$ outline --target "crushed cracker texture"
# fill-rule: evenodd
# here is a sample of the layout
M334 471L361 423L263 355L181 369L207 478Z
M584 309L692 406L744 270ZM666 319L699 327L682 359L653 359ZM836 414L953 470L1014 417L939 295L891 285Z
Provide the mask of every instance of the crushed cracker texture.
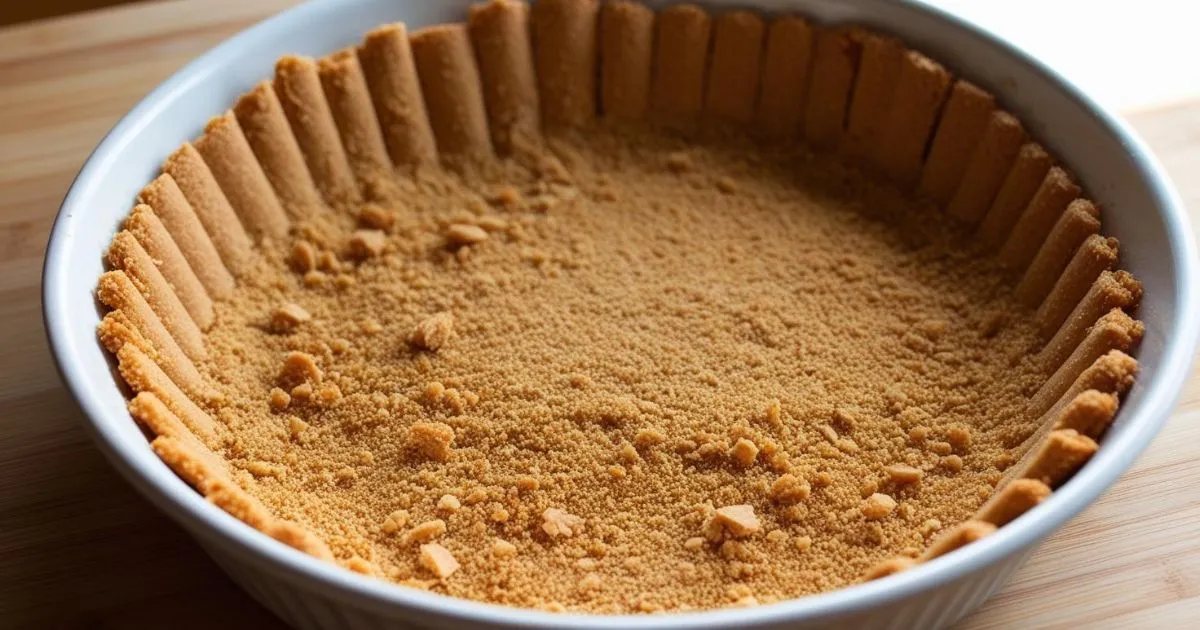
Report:
M982 504L1014 448L1036 429L1023 404L1045 377L1027 356L1037 339L1030 313L1014 301L1010 282L995 264L958 246L964 239L935 212L804 149L764 149L734 138L701 143L654 132L595 129L583 140L568 135L549 141L554 156L531 167L504 161L466 172L424 171L352 212L322 213L296 222L289 241L263 243L261 272L245 279L231 299L218 302L200 371L219 393L209 404L237 482L281 519L293 521L323 539L339 563L400 584L498 604L599 613L687 610L775 601L840 588L905 549L924 549L945 524L962 523Z

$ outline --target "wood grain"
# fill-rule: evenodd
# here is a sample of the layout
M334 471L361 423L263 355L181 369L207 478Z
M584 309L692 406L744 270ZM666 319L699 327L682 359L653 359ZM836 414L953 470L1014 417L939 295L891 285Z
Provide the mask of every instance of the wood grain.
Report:
M47 234L59 202L84 159L116 119L156 84L199 53L247 25L295 2L291 0L193 0L136 5L0 30L0 220L0 446L0 625L7 627L123 628L171 625L175 627L274 628L282 625L233 585L182 531L143 500L110 469L84 432L77 409L61 387L44 342L39 303L40 266ZM1116 628L1181 626L1200 617L1200 486L1192 481L1200 471L1200 380L1194 374L1169 425L1138 463L1104 498L1048 541L1005 589L959 628L1054 627ZM1200 101L1130 116L1174 176L1189 207L1200 208L1200 181L1188 175L1200 167Z

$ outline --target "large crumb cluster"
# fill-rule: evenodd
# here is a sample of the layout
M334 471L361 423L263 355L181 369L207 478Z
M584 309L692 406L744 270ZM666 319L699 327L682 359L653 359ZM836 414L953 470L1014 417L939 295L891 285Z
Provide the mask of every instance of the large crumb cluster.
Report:
M1036 336L1001 273L985 259L954 246L962 241L933 210L914 205L838 166L802 153L772 153L733 141L701 145L662 135L594 131L587 141L558 140L552 157L525 168L511 162L483 175L427 174L363 206L302 224L289 242L266 243L261 273L219 306L202 370L220 392L212 406L238 481L279 516L302 524L326 541L340 563L353 570L451 595L519 606L607 613L697 609L769 602L846 586L883 558L918 555L938 532L962 521L983 503L1032 426L1022 414L1023 399L1043 378L1025 357Z

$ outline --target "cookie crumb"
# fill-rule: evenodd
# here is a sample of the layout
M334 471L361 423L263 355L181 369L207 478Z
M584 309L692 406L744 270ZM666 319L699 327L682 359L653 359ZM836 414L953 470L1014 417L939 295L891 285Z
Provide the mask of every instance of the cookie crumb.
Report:
M387 516L381 526L382 531L387 534L394 534L407 525L409 520L409 513L405 510L395 510Z
M286 410L290 404L291 396L283 390L277 387L271 389L269 397L269 404L272 410L277 412Z
M313 245L306 241L297 241L293 246L289 259L292 268L301 273L311 272L315 270L317 266L317 252Z
M359 222L369 228L377 230L387 230L393 226L395 219L395 215L388 210L374 203L368 203L363 206L358 215Z
M887 517L897 507L897 502L890 495L879 493L875 493L864 500L861 509L863 516L869 520L879 520Z
M542 530L552 538L565 537L570 537L580 532L585 522L582 518L570 514L558 508L547 508L543 513L543 519Z
M311 316L307 311L297 304L288 302L278 307L271 313L270 327L272 331L280 333L290 332L294 330L302 324L311 320Z
M436 543L421 544L419 548L421 565L438 577L443 579L448 577L457 571L461 565L447 549Z
M492 555L497 558L504 559L511 558L517 555L518 550L516 546L509 542L501 539L496 539L493 543L491 550Z
M281 384L292 386L302 383L321 383L323 374L317 364L316 360L312 355L302 352L293 351L286 354L278 378Z
M791 473L780 476L772 485L769 492L770 497L777 502L786 505L792 505L803 501L811 495L811 488L809 484L801 480Z
M898 485L914 485L920 483L924 475L923 471L911 466L900 464L896 464L885 467L885 471L891 480Z
M444 534L447 530L445 522L440 519L436 519L424 522L412 528L404 535L403 544L407 546L415 542L425 542Z
M730 455L738 465L744 468L753 465L759 453L759 448L755 443L745 438L739 438L730 450Z
M437 504L437 510L452 513L457 512L461 507L461 503L459 499L453 495L447 494L440 498Z
M446 237L449 242L456 245L465 246L476 244L484 241L488 239L488 233L483 229L475 225L457 223L449 225L446 231Z
M711 541L718 542L723 539L726 534L735 538L743 538L752 536L760 530L761 524L752 506L744 504L723 507L716 510L705 526L706 537Z
M452 451L451 446L455 437L454 429L443 422L417 422L409 430L408 445L427 458L437 461L446 461L451 458Z
M386 244L386 235L382 230L374 229L367 230L357 230L353 232L348 244L348 248L352 257L361 260L376 257L383 251Z
M426 318L417 325L410 336L410 342L416 347L432 351L437 351L447 343L453 333L454 325L454 319L451 313L443 311Z

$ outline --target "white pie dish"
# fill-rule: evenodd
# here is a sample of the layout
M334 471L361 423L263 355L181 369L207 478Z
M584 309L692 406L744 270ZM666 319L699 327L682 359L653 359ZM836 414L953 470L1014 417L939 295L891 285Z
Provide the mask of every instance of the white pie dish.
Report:
M46 327L58 366L101 449L132 484L185 527L245 589L286 620L300 627L340 628L461 625L559 627L818 627L834 624L866 628L943 626L969 613L1005 580L1043 539L1098 497L1133 461L1165 421L1187 375L1200 328L1194 246L1183 206L1156 160L1126 126L1053 73L989 35L921 5L880 0L761 0L755 4L766 12L794 10L822 22L855 22L893 33L990 90L1078 175L1092 198L1103 204L1106 232L1122 240L1123 266L1143 281L1146 296L1139 313L1148 331L1137 355L1143 370L1097 456L1045 503L992 536L957 553L886 579L821 595L751 609L654 616L618 617L552 614L487 605L397 587L321 562L268 539L217 509L179 480L152 452L126 410L125 399L95 332L100 314L92 295L108 243L138 190L155 175L163 158L257 81L270 75L275 58L288 52L319 56L357 41L364 32L381 23L400 20L412 27L461 19L470 0L316 0L257 25L199 58L159 87L122 119L89 159L64 201L47 250L44 291ZM698 2L720 8L721 2Z

